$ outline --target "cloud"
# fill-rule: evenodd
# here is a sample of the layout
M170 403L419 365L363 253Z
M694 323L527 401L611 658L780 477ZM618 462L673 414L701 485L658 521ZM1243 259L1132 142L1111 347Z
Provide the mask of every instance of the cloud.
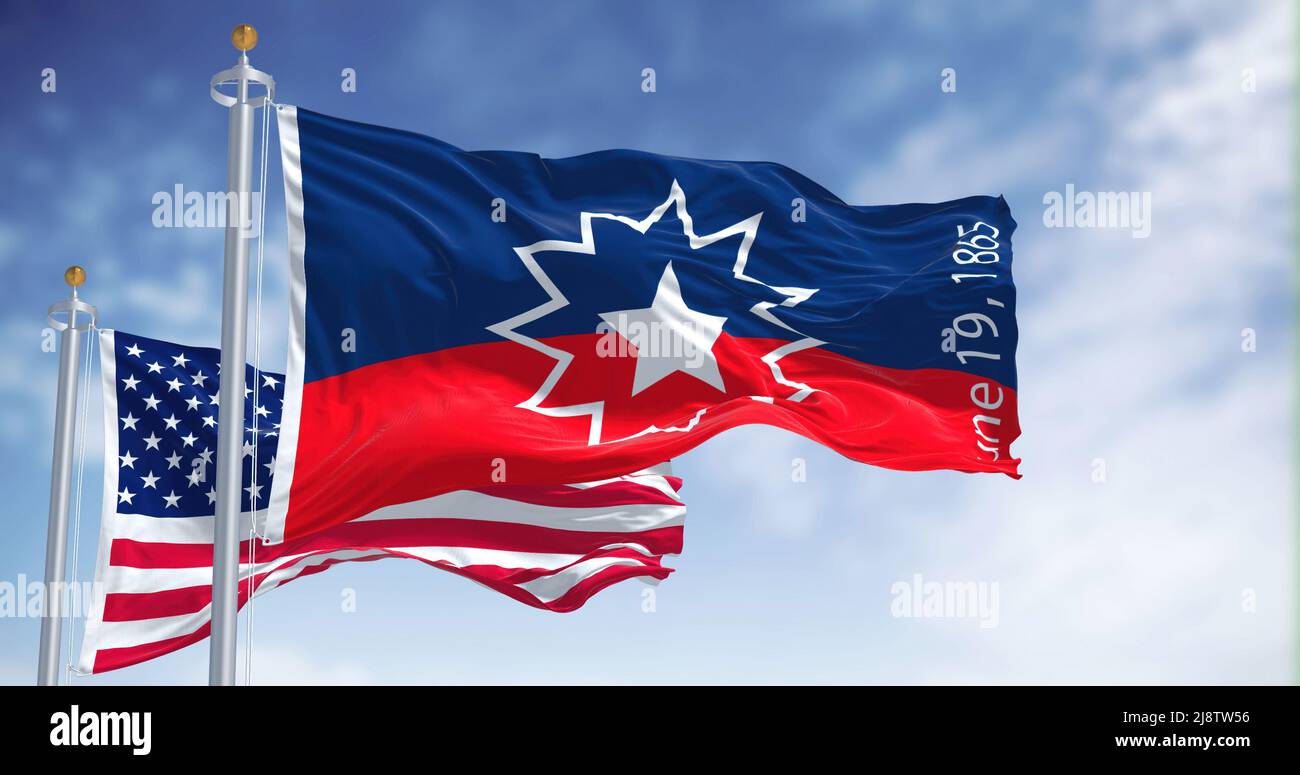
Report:
M1047 103L1018 112L1011 128L997 114L1007 106L961 104L912 129L887 157L863 172L856 193L864 201L939 200L972 193L1008 191L1021 228L1015 240L1019 297L1023 482L1011 484L925 474L911 480L844 476L833 488L835 502L882 504L901 520L900 503L917 510L904 535L843 527L832 556L837 572L868 580L882 564L897 579L918 571L937 579L997 581L1002 588L1002 622L995 631L894 619L898 635L922 648L892 664L890 674L937 682L1278 682L1291 681L1292 553L1291 437L1294 385L1290 323L1291 177L1292 12L1274 3L1218 19L1144 14L1135 33L1101 41L1099 56L1059 86ZM1109 232L1042 228L1040 196L1069 182L1092 189L1154 192L1153 232L1147 241ZM701 450L703 470L724 469L762 521L789 514L803 537L842 517L829 507L777 491L751 435ZM1142 46L1190 31L1188 46L1151 56ZM1099 10L1090 24L1109 30L1126 6ZM946 497L916 498L916 479L944 488ZM799 456L807 442L778 442L771 456ZM1260 351L1242 352L1242 328L1257 328ZM1241 91L1242 68L1257 70L1260 92ZM1097 458L1107 466L1104 485L1091 479ZM1116 78L1111 59L1131 62L1132 70ZM1246 594L1258 595L1257 611L1242 611Z

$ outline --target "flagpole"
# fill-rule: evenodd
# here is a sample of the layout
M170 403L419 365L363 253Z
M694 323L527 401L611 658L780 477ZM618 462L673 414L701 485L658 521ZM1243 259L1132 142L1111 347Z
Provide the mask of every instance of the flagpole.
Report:
M248 236L245 232L245 214L251 214L253 114L257 106L265 109L275 90L272 77L250 66L247 53L257 44L257 31L247 24L237 26L231 36L232 44L241 52L236 65L213 76L210 89L213 99L229 109L227 217L225 239L220 379L216 468L216 507L212 579L211 634L209 672L209 685L233 685L235 681L242 465L244 414L244 380L247 328L248 262ZM250 98L250 84L260 84L266 88L265 96ZM218 86L230 82L236 87L233 95L223 93Z
M71 477L79 371L80 333L90 329L95 319L96 309L78 298L77 288L84 283L86 273L80 266L72 266L65 271L64 279L72 290L68 298L51 306L48 311L48 321L53 328L61 331L59 347L60 357L58 376L44 583L44 603L41 623L37 683L43 686L57 685L62 605L62 588L66 570L66 554ZM66 313L66 322L57 318L59 313Z

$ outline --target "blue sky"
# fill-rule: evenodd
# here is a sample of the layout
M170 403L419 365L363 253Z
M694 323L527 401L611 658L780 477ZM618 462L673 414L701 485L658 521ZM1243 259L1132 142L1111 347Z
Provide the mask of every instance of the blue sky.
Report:
M203 192L224 187L226 114L207 95L207 79L233 62L228 30L247 20L262 33L252 62L277 78L279 100L344 117L424 132L467 148L503 148L559 156L621 146L695 157L778 160L853 202L872 205L1004 193L1017 220L1023 479L868 469L773 428L732 430L676 461L690 509L685 550L646 614L641 584L611 588L573 615L540 612L411 561L335 568L258 600L254 680L294 682L1287 682L1295 680L1295 543L1293 479L1294 10L1292 3L1042 3L690 2L651 3L224 3L221 10L172 4L8 3L0 14L5 109L0 148L9 183L0 196L0 508L0 583L42 574L55 356L40 349L45 307L62 296L61 270L74 260L89 267L85 297L100 308L102 325L201 346L218 342L222 237L215 229L154 229L152 195L178 185ZM1044 228L1042 196L1070 184L1081 190L1151 192L1153 230L1145 240L1117 230ZM996 628L968 619L895 618L890 586L920 573L926 580L997 583L1000 607ZM282 197L273 162L268 209L264 365L282 370L286 301ZM88 682L205 682L206 647L198 647ZM0 618L0 682L31 682L38 621ZM99 454L90 455L79 564L84 577L93 563ZM56 68L57 92L40 91L43 67ZM341 69L356 69L357 92L340 91ZM656 68L657 92L641 92L642 68ZM793 459L807 461L807 482L790 481ZM956 70L957 92L939 89L945 67ZM341 612L342 591L356 591L357 612ZM1255 352L1242 351L1245 328L1255 330Z

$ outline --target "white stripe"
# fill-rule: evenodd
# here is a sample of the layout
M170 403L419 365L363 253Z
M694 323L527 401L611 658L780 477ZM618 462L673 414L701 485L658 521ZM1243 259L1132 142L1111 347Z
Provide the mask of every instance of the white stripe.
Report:
M576 489L587 489L610 483L622 481L629 481L655 489L675 499L681 499L678 492L664 477L672 475L671 460L633 474L585 483L567 485Z
M98 650L104 650L139 646L173 637L190 634L202 627L210 618L210 606L205 606L200 612L176 616L134 621L120 622L111 621L102 623L98 640ZM90 659L93 667L94 654L90 654Z
M304 203L300 145L295 106L277 107L288 233L290 302L289 306L288 359L282 405L280 433L271 490L260 533L271 544L283 542L291 486L293 481L300 420L305 363L305 312L306 300Z
M454 518L536 526L573 531L612 532L635 532L684 524L685 506L664 504L577 508L567 508L544 506L488 496L470 491L457 491L414 502L387 506L354 520L358 522L391 519L421 519L436 515Z
M558 573L541 577L517 586L531 594L543 603L549 603L561 597L582 581L607 568L617 566L636 566L645 564L635 558L612 557L598 557L578 563Z
M112 524L112 515L116 513L118 476L117 455L118 449L115 362L115 333L111 330L102 330L99 335L99 351L101 366L101 383L103 422L103 481L99 538L94 579L98 583L94 584L91 604L83 629L82 647L79 655L77 669L82 672L89 672L93 665L94 652L97 647L104 608L106 585L102 583L106 576L113 534L107 526Z
M213 538L214 516L178 517L155 517L138 514L114 513L108 516L108 523L103 526L113 539L128 539L145 542L195 544L212 544ZM249 513L245 512L240 515L239 535L244 536L248 535L251 522Z

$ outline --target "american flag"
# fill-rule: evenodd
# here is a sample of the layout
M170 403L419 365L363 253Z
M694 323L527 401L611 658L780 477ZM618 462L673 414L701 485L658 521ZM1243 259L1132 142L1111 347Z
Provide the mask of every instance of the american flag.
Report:
M99 338L105 418L105 485L94 593L84 635L79 670L99 673L143 662L207 638L209 629L220 354L216 349L188 347L120 332L102 331ZM559 612L575 610L600 589L627 578L664 579L671 571L660 560L681 551L685 510L678 494L681 483L665 466L600 482L553 486L499 485L386 507L312 536L271 546L241 542L239 605L247 601L250 584L255 595L341 562L406 557L456 573L532 606ZM242 535L250 536L253 510L266 507L279 435L284 376L246 368Z

